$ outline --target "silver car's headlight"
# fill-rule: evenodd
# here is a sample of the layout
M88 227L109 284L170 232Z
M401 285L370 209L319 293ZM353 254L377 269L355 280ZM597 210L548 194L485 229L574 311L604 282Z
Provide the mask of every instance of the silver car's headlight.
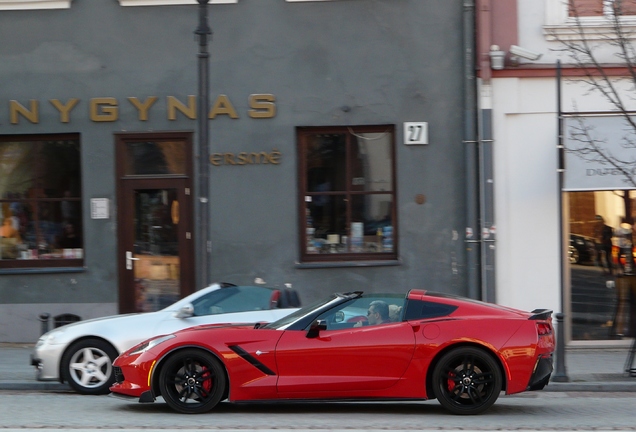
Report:
M141 344L134 348L135 349L128 354L130 355L135 355L140 354L149 350L162 343L175 337L175 334L169 334L152 339L145 342Z
M49 344L54 344L56 343L58 338L64 333L63 330L57 330L46 333L39 338L35 346L36 348Z

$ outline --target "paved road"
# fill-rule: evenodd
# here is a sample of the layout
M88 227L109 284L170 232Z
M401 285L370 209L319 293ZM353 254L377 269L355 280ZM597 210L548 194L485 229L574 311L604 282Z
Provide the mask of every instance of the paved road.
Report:
M412 431L425 429L438 430L511 430L613 430L636 431L636 393L537 392L501 397L492 408L480 416L457 416L449 414L435 401L388 403L342 403L236 404L222 403L214 412L198 415L186 415L175 413L164 403L147 404L125 401L106 396L82 396L69 392L52 392L0 391L0 429L41 430L126 429L187 430L191 429L256 431L305 430L319 431L326 430L395 430Z
M122 432L142 429L144 432L174 430L185 432L200 430L255 432L344 431L348 432L415 431L431 432L442 430L469 432L536 430L551 432L605 430L636 431L636 377L628 377L623 371L628 346L602 349L597 348L568 350L566 360L569 383L552 383L543 391L510 396L502 395L494 406L483 415L471 417L449 415L436 401L392 403L262 404L240 405L222 403L216 411L200 415L182 415L174 412L162 403L143 405L106 396L80 396L59 383L43 383L35 381L33 368L28 364L32 346L27 344L0 345L0 432L41 432L47 430L69 430L76 432L115 430Z

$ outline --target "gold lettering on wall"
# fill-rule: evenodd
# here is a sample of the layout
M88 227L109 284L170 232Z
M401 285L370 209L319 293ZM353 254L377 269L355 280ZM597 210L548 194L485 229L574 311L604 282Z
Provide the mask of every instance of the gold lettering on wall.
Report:
M118 118L118 104L116 99L111 97L106 97L102 98L92 98L90 101L90 120L97 122L115 122Z
M248 114L252 118L271 118L275 117L276 113L275 96L271 94L253 94L249 96L249 103L250 109Z
M9 104L10 114L10 122L13 124L18 124L19 119L19 115L21 115L32 123L36 124L39 123L39 102L36 100L30 100L30 108L28 109L15 100L11 100Z
M271 164L276 165L280 164L282 153L276 149L273 149L272 152L241 152L237 154L229 152L223 153L212 153L209 157L209 161L213 166L230 165L239 165L262 164Z
M228 115L234 119L239 118L234 108L227 95L219 95L217 98L210 111L209 116L210 119L214 119L218 115Z
M96 122L114 122L119 120L120 112L119 101L113 97L89 98L88 109L83 108L83 114L88 110L89 120ZM276 100L275 96L271 94L251 94L248 99L248 107L245 111L251 119L266 119L275 117L277 113ZM11 124L18 125L22 118L37 125L40 121L40 101L33 99L23 104L16 100L9 100L9 119ZM165 96L167 119L176 121L179 113L192 120L197 119L197 97L189 94L185 103L181 100L173 96ZM71 123L71 113L78 113L77 107L82 105L79 98L69 98L68 100L52 99L48 100L52 107L43 107L42 114L47 118L51 115L51 111L58 115L60 123ZM208 114L208 119L214 119L218 116L227 116L233 119L238 119L239 115L229 96L222 94L215 99ZM157 96L149 96L144 99L136 97L128 97L127 99L137 111L139 121L148 121L152 109L156 111L159 99ZM241 161L235 160L238 165ZM0 115L4 115L0 110Z
M137 97L127 97L134 107L138 109L139 113L139 121L148 121L148 111L152 105L156 102L158 98L154 96L150 96L142 103Z
M192 95L188 95L188 104L187 106L180 101L176 98L172 96L167 96L167 100L168 120L177 120L176 111L179 111L191 119L196 119L196 97Z
M52 99L49 101L60 113L60 122L65 123L69 123L70 119L70 111L76 106L79 101L79 98L70 98L65 105L57 99Z

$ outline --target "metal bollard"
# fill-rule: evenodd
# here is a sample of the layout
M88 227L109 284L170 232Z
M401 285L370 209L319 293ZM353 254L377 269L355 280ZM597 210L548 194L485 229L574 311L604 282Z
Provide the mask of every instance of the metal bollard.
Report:
M41 334L48 332L49 328L49 322L50 314L46 313L44 313L39 315L39 318L41 322Z
M555 316L557 323L556 357L556 365L555 372L552 377L552 381L557 382L569 382L569 378L566 371L565 346L565 333L563 321L565 317L563 313L556 313Z

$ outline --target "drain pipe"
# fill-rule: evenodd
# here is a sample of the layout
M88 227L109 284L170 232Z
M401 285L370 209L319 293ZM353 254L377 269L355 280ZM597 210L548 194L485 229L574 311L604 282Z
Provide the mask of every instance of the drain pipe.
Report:
M479 300L481 295L480 282L480 250L479 207L479 197L478 146L476 122L477 115L476 102L475 49L475 0L464 0L463 7L463 39L464 65L464 125L463 142L465 154L466 194L466 221L465 238L468 297Z

